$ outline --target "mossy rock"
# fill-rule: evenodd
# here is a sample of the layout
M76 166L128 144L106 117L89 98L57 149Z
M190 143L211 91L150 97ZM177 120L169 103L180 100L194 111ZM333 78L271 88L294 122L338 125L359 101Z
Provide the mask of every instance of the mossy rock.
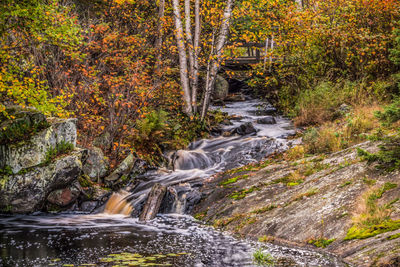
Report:
M0 145L5 145L25 140L37 132L49 127L50 125L47 121L45 116L41 113L35 109L31 108L23 108L16 106L12 106L14 107L7 108L6 111L9 117L8 118L1 114L0 123Z

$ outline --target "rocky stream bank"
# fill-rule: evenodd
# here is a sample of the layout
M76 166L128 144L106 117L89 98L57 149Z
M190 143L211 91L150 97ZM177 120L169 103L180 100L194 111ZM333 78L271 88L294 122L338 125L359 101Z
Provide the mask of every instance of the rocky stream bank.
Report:
M338 255L354 266L400 266L400 201L399 172L387 173L377 170L360 159L357 154L356 147L360 147L371 152L378 150L376 144L367 142L333 154L309 157L298 160L288 160L279 155L266 161L242 167L218 174L209 179L202 190L203 198L195 210L194 216L220 229L228 231L241 237L254 239L263 242L308 247L318 247L322 250ZM365 228L360 226L367 217L372 217L378 222ZM375 207L371 214L367 213L371 205Z

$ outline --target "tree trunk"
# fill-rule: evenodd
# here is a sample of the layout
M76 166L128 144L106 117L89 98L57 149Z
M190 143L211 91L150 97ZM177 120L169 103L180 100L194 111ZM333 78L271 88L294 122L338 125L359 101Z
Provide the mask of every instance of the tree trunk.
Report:
M156 63L156 70L154 83L153 87L157 89L160 85L160 82L162 75L161 76L162 58L162 50L163 36L162 32L164 15L165 11L165 0L159 0L158 15L157 36L156 42L155 43L155 47L157 52ZM164 102L164 98L162 95L162 103Z
M187 59L184 41L184 37L182 24L180 12L180 5L179 0L172 0L173 8L174 12L175 28L175 34L176 38L179 57L180 67L180 74L181 84L183 91L183 96L185 104L185 113L188 115L192 115L191 94L190 90L190 86L188 76L188 72Z
M148 197L143 209L143 210L139 217L139 221L147 221L155 218L160 208L163 199L166 193L166 186L156 183L152 188L148 195Z
M200 51L200 35L201 31L200 18L200 0L195 0L195 21L194 42L194 62L192 78L193 79L192 86L192 104L194 113L197 113L197 100L198 82L199 64L198 59Z
M220 32L217 39L215 51L215 57L212 57L210 67L210 73L206 82L205 98L204 99L201 116L201 120L204 120L208 110L210 99L211 93L214 87L217 74L220 68L223 49L226 43L227 38L229 31L230 21L234 0L227 0L227 4L225 9L222 23L220 28Z
M190 14L191 16L190 7L190 0L185 0L185 24L186 40L188 49L189 63L189 68L190 72L189 73L190 85L194 84L193 83L194 61L193 42L191 26L191 19Z

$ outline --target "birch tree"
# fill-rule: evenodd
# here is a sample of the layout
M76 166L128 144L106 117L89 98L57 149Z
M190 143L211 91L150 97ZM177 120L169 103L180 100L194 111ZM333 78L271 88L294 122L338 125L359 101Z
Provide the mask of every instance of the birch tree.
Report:
M209 64L209 69L207 74L207 78L204 97L201 115L201 120L203 120L207 114L208 109L210 101L210 97L213 89L215 85L216 77L221 65L223 51L228 37L229 31L230 21L231 19L234 0L227 0L226 6L224 11L223 18L220 29L219 34L217 37L215 48L211 56Z
M191 102L191 93L188 75L188 67L187 58L184 39L184 35L181 17L180 12L180 0L172 0L174 17L175 25L175 36L176 38L179 57L180 71L180 80L181 86L183 90L183 96L185 104L185 112L188 116L193 114L193 110Z

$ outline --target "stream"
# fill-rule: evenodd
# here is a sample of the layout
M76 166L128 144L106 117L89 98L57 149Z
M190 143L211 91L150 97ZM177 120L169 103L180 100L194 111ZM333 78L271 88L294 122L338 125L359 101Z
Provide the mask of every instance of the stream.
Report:
M162 169L151 171L137 178L134 185L125 188L126 194L125 201L131 216L106 213L100 210L95 214L85 214L77 212L50 214L37 213L32 215L10 216L0 216L0 266L183 266L254 266L253 253L259 248L273 257L276 266L347 266L340 259L328 254L302 248L292 248L237 239L202 223L187 215L201 198L200 189L204 180L216 173L261 160L272 153L285 150L290 144L287 137L296 133L289 120L276 114L276 110L267 103L259 100L252 99L242 102L229 103L220 110L236 116L236 119L222 127L222 131L230 134L194 142L186 149L175 152L170 155L174 171ZM161 206L160 213L155 219L147 222L140 222L137 217L145 202L148 194L152 187L156 182L168 186L167 194ZM261 119L272 120L277 123L266 124Z

